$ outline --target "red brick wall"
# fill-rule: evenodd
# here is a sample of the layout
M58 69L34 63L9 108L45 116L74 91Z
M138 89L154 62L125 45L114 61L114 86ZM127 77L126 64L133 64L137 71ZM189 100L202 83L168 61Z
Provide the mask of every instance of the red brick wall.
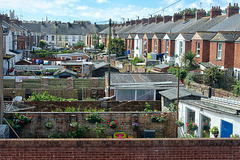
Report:
M222 43L222 57L220 61L218 60L216 60L217 54L217 44L219 43L215 42L211 42L210 45L210 62L214 64L214 65L223 66L225 67L223 68L230 68L234 67L234 44L235 43L231 42Z
M174 55L175 49L175 40L168 40L170 41L169 44L169 53L171 54L167 54L171 57L175 56Z
M152 51L152 41L153 40L149 39L147 41L147 53L153 52Z
M234 59L234 67L236 68L240 68L240 53L239 55L240 49L240 43L235 43Z
M155 160L160 159L176 159L180 160L193 159L240 159L240 139L217 139L211 138L213 139L73 139L58 139L54 140L50 139L25 139L15 140L4 139L0 140L0 151L2 160L7 160L19 159L23 160L30 159L32 160L37 159L52 160L56 159L67 160L85 160L90 159L103 160L110 159L114 160L127 159L141 160L148 159L148 160L153 159Z
M191 41L185 41L185 52L187 52L191 50ZM193 52L194 54L194 51Z
M161 45L161 53L166 53L166 39L164 39L160 42L162 42Z

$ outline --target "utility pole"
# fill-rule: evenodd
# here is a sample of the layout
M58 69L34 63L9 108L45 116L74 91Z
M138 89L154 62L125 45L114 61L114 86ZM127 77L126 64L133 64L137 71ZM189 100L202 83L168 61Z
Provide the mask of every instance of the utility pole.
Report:
M177 104L176 115L176 119L178 122L178 118L179 106L179 84L180 76L179 72L181 71L179 71L180 69L178 66L178 79L177 92ZM177 126L176 135L178 138L178 128Z
M111 46L110 48L111 42L111 18L109 21L109 37L108 52L108 64L109 62L108 67L108 97L110 97L110 64L111 66L110 61L110 50Z
M3 114L4 107L3 98L3 33L2 24L0 21L0 124L2 124Z

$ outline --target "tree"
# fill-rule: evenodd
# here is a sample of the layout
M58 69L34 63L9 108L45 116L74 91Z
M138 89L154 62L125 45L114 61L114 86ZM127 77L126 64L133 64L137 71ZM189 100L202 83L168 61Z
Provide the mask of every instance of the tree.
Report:
M110 47L111 54L116 54L117 56L121 56L121 55L123 56L125 51L125 47L124 40L116 38L113 38L111 41L111 49Z
M188 52L184 53L181 59L182 63L184 63L187 68L193 69L194 67L193 62L195 61L193 60L196 56L196 53L194 53L191 51L186 51Z
M47 44L48 43L44 40L40 40L39 45L43 50Z
M220 88L221 88L222 83L221 85L221 83L224 77L224 71L219 69L217 66L216 66L209 68L205 70L204 79L204 84L211 85L213 87L215 87L215 83L217 87Z
M92 37L94 49L99 49L99 36L96 34L95 33Z
M187 71L185 69L181 68L179 70L179 76L182 81L184 78L186 78L187 74ZM170 73L176 76L177 78L178 76L178 68L171 67L168 69L168 73Z
M185 8L184 10L180 11L180 14L183 16L186 10L187 11L191 11L193 14L193 15L195 19L195 15L197 14L195 14L197 10L197 8Z
M83 41L81 40L80 40L75 44L74 45L74 46L79 47L85 47L85 45Z
M236 84L232 86L233 88L232 92L237 96L239 96L240 94L240 81L236 81Z

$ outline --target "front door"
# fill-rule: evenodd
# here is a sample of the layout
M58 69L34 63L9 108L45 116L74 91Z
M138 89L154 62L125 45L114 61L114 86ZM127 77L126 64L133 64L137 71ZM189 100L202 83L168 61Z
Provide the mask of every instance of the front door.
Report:
M233 124L223 120L221 120L221 138L225 138L230 137L230 136L233 132Z

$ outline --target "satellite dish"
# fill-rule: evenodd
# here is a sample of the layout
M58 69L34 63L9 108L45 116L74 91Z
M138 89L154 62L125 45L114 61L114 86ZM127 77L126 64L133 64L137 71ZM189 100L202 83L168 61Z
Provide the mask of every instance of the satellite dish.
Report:
M14 101L22 101L22 96L16 96L14 99Z

